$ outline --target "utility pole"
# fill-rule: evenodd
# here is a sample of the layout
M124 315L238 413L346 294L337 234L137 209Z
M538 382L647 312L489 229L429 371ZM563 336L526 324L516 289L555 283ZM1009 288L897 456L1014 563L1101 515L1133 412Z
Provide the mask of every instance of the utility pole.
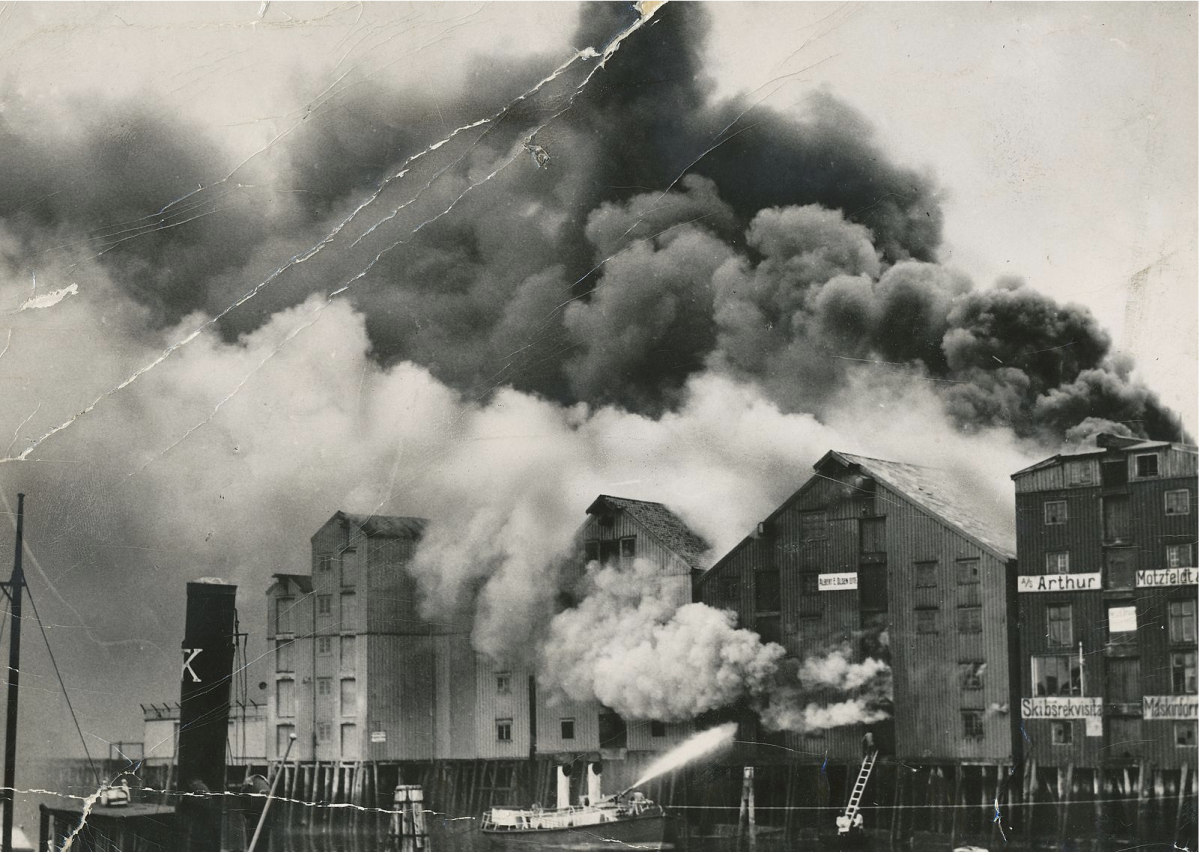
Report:
M19 493L18 498L14 565L11 579L8 585L11 604L11 622L7 709L5 736L5 758L3 791L0 795L0 802L3 806L3 829L0 847L4 852L12 852L13 825L15 802L15 779L20 658L20 632L22 591L25 584L22 566L23 538L23 511L24 493Z

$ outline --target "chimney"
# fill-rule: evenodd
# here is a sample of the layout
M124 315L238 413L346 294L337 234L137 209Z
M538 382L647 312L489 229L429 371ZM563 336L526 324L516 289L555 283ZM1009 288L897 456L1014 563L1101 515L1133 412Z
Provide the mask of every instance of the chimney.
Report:
M236 614L235 607L236 587L218 579L202 579L187 584L187 602L182 664L178 748L178 782L182 794L177 811L181 849L188 851L218 851L221 847L221 797L198 795L204 793L223 793L226 789L226 761L232 668L234 659Z

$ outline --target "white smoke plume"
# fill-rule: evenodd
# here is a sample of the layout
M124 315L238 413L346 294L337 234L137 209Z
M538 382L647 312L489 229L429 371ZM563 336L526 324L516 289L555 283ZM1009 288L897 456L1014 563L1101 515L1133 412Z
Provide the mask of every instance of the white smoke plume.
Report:
M698 602L680 605L679 585L689 586L688 577L665 577L652 563L638 559L629 571L595 564L588 570L587 595L579 605L554 617L543 651L542 685L575 701L598 700L625 718L680 721L764 692L772 682L785 652L777 643L763 643L755 632L735 628L735 615Z
M785 674L771 692L760 714L764 724L771 730L785 730L803 733L856 724L869 724L889 718L891 714L892 690L892 673L887 661L869 656L860 662L854 661L850 643L843 643L819 655L810 655L797 667L794 680ZM886 639L881 636L880 643L886 647Z

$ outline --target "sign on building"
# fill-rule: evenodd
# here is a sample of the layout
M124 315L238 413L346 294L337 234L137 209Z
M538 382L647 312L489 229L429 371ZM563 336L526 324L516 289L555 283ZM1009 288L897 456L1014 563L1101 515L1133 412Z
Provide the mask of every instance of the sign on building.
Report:
M857 572L850 572L848 573L830 573L818 575L818 591L837 590L857 590L858 587Z
M1018 577L1018 591L1022 593L1050 592L1101 591L1101 573L1088 573L1050 574Z
M1143 718L1149 720L1195 720L1200 710L1200 702L1196 696L1183 696L1143 696Z
M373 743L386 743L387 739L386 731L373 731L370 735L370 741Z
M1163 569L1138 570L1136 574L1136 587L1172 587L1186 585L1197 585L1200 581L1200 568L1171 568Z
M1031 698L1022 698L1022 719L1068 719L1098 717L1103 715L1103 702L1101 697L1035 697Z

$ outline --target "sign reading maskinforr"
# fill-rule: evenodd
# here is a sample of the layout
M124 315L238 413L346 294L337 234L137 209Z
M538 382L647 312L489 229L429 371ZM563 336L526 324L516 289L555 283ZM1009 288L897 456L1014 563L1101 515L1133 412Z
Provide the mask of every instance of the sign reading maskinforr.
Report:
M1200 581L1200 570L1196 568L1171 568L1163 569L1138 570L1136 574L1136 587L1171 587L1187 585L1197 585Z
M1032 698L1022 698L1022 719L1072 719L1103 715L1103 700L1099 697L1034 697Z
M857 573L853 572L847 573L830 573L818 575L818 591L837 590L854 590L858 589Z
M1101 573L1076 573L1074 574L1053 574L1018 577L1018 591L1022 593L1051 592L1099 591L1101 587Z
M1200 710L1200 702L1196 696L1183 696L1143 696L1143 718L1150 720L1195 720Z

